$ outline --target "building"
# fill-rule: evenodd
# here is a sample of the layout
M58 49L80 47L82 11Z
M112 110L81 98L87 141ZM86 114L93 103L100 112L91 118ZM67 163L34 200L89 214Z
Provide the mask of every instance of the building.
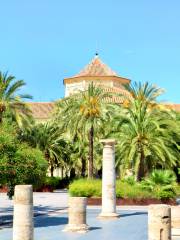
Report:
M76 92L80 90L84 90L88 88L89 83L93 81L96 85L99 85L105 88L106 91L114 91L121 92L125 91L123 85L126 84L130 83L130 80L126 78L120 76L108 66L102 62L97 53L90 63L83 68L79 73L72 77L66 78L64 79L65 91L65 97L67 97Z
M105 91L110 92L115 92L120 93L124 95L128 94L124 88L124 84L130 83L130 79L125 78L120 76L108 66L104 63L103 63L97 53L89 64L84 67L79 73L71 77L64 79L65 91L65 98L75 93L80 90L84 90L88 88L89 83L93 81L97 86L103 87ZM53 102L33 102L29 104L33 115L36 120L43 122L49 120L52 115L55 105ZM118 96L114 96L111 101L118 103L122 103L122 98ZM168 104L171 108L175 110L180 111L180 104Z

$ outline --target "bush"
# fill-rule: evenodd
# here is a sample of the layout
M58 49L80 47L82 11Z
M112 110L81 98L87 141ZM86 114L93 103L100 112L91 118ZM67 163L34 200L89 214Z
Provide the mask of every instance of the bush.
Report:
M157 190L156 189L155 194L156 198L159 199L165 200L168 199L173 199L176 195L176 193L172 191L168 191L161 189Z
M71 196L88 197L101 197L102 193L102 189L101 191L102 185L101 180L97 180L93 179L94 180L83 179L79 179L81 180L76 180L72 183L70 184L69 188L69 192ZM147 191L142 191L141 187L137 184L132 185L128 183L123 181L117 180L116 183L116 196L119 198L145 198L150 197L150 193Z
M80 179L75 181L69 185L69 192L71 196L84 197L101 197L101 180L97 180L93 179L92 180L86 179Z
M18 184L32 184L35 188L40 186L44 182L46 174L47 168L47 162L44 157L41 151L37 149L34 149L23 143L20 143L16 137L15 132L6 129L1 126L0 131L0 184L8 186L8 197L12 198L14 191L14 186Z
M128 184L135 185L136 183L134 176L128 176L130 177L126 177L123 181L122 179L123 182L127 182Z
M133 185L123 181L118 180L116 183L116 196L119 198L126 198L135 199L136 198L141 199L148 198L152 197L152 194L149 192L145 190L142 190L141 185L137 183L134 183Z
M174 198L176 195L176 177L173 171L167 170L154 170L150 175L150 176L140 183L143 189L151 192L156 198L161 199L165 199Z
M169 185L163 186L157 185L157 187L150 190L149 189L145 189L143 184L135 182L133 185L125 181L117 180L116 183L116 197L120 198L141 199L153 198L160 199L168 199L173 198L177 195L177 191L173 188L169 188ZM76 180L70 184L69 188L69 192L71 196L84 197L101 197L102 193L101 188L101 180L97 180L95 179L91 180L87 179L78 179L80 180ZM180 186L179 189L180 191Z
M59 177L46 177L45 181L44 185L45 183L45 186L49 186L53 188L53 189L57 189L59 187L61 178Z

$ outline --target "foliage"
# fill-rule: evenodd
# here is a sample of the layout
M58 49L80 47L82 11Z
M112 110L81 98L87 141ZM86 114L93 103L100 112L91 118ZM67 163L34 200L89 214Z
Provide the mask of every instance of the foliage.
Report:
M175 196L176 194L176 187L175 189L176 182L176 178L175 173L169 170L154 170L150 175L148 178L143 181L142 182L142 187L147 190L152 192L156 192L156 197L159 198L171 198Z
M106 99L111 98L111 94L107 93L101 88L95 86L92 81L86 91L81 91L69 97L59 101L57 104L58 108L57 113L61 122L62 120L64 124L63 128L70 132L73 137L79 132L83 138L88 140L89 147L88 160L89 161L88 168L88 175L91 179L93 177L94 169L94 141L95 135L98 130L102 125L102 121L107 121L111 115L110 113L111 105L107 103Z
M131 176L124 178L122 181L127 183L131 185L135 185L136 183L134 176Z
M59 186L61 178L59 177L46 177L45 182L44 181L45 186L51 186L53 189L57 189Z
M25 86L25 82L22 80L15 80L15 77L11 75L8 75L8 73L4 73L0 72L0 124L3 120L3 117L10 117L13 121L14 119L21 128L24 123L26 123L31 116L31 112L28 107L23 101L25 99L29 99L33 98L30 95L26 94L20 94L16 93L24 86Z
M127 182L119 181L117 181L116 192L116 196L120 198L140 199L148 198L152 198L154 196L151 193L145 190L142 190L141 185L136 183L137 184L133 184L133 185Z
M29 126L29 128L23 129L23 130L20 136L20 139L26 142L33 147L36 148L40 149L44 154L44 156L47 160L50 168L52 178L53 176L53 172L54 168L60 165L62 166L66 166L66 162L68 161L70 153L70 143L69 145L63 137L62 139L62 133L59 127L51 119L51 121L44 123L35 123Z
M158 185L164 185L162 186L173 185L175 182L176 184L176 177L173 171L169 170L154 170L150 175L143 183L147 185L147 187L149 186L150 190L153 186Z
M69 192L71 196L76 196L81 197L79 196L88 197L92 197L92 196L96 197L100 197L101 195L101 180L89 179L78 179L80 180L76 180L71 183L69 187Z
M42 183L45 178L46 173L47 169L47 164L45 160L41 151L40 150L29 147L27 144L19 142L16 136L16 133L13 127L3 124L0 128L0 183L8 186L8 196L11 198L14 192L14 186L17 184L33 184L36 188Z
M162 90L154 86L147 83L144 84L138 83L127 85L126 89L131 93L124 100L123 107L119 110L117 115L114 119L114 125L116 127L112 135L118 140L117 151L117 159L116 164L121 167L121 171L125 173L126 169L132 169L133 173L137 178L138 181L142 180L146 174L153 169L160 166L164 168L170 168L176 165L179 160L180 155L178 149L174 147L180 138L180 133L178 123L177 123L175 114L169 110L164 109L162 105L157 104L157 98L162 92ZM174 138L175 134L177 138Z
M132 185L131 182L126 181L116 180L116 197L120 198L141 199L155 198L158 199L166 199L173 198L178 194L178 190L176 185L173 192L172 189L168 189L168 184L167 186L161 185L160 184L158 188L151 189L153 190L145 189L143 185L143 184L135 182ZM86 197L101 197L102 193L101 191L101 187L102 185L101 180L95 179L92 180L88 179L80 179L72 182L69 187L69 192L71 196Z

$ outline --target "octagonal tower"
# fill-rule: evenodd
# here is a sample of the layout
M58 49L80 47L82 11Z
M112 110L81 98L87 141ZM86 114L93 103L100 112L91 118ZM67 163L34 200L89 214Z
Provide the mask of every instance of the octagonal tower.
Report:
M64 79L65 91L65 97L67 97L75 93L80 90L86 90L90 82L94 82L97 85L99 85L105 88L105 92L106 91L112 92L111 91L123 92L125 91L123 85L126 84L130 83L130 80L126 78L120 76L108 66L102 62L97 53L96 54L95 56L89 64L85 66L83 70L82 70L76 75L72 77Z

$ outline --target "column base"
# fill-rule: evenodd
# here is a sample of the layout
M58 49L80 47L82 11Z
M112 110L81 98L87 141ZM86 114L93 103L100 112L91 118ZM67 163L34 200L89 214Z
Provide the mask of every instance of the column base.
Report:
M89 226L86 224L80 224L82 225L74 224L68 224L65 228L65 229L61 231L68 232L74 232L81 233L85 233L89 230Z
M103 213L103 212L99 214L98 217L98 218L103 219L116 219L120 217L120 215L116 213Z

